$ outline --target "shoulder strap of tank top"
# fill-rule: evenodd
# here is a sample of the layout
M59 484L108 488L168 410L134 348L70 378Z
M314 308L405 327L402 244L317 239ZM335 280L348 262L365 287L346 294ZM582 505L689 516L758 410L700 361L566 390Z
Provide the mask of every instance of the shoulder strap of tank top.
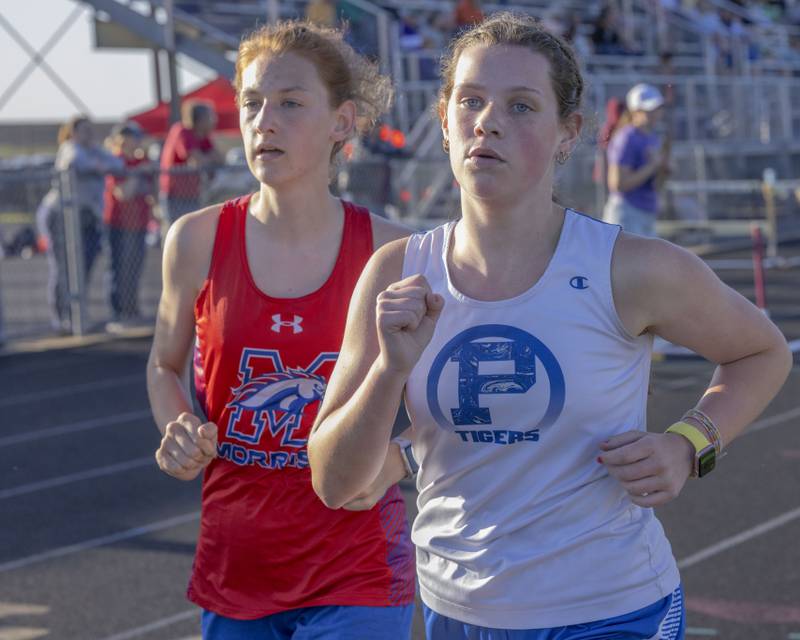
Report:
M251 195L247 195L225 202L222 207L217 225L208 276L209 280L225 263L233 261L238 265L243 229L243 225Z
M345 214L344 227L342 238L342 251L346 250L349 255L363 255L365 263L373 252L374 242L370 211L367 208L342 200Z

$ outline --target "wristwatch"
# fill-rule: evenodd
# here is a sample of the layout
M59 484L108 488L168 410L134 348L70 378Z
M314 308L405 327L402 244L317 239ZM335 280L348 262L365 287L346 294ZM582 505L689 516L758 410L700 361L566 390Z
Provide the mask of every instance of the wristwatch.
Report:
M391 440L398 445L403 463L406 470L406 478L410 478L416 475L419 469L419 466L413 454L412 443L407 439L400 437L396 437Z
M715 468L716 460L716 450L712 443L701 430L686 422L677 422L669 427L666 432L679 434L686 438L694 446L695 453L693 467L690 477L697 478L701 478L708 474Z

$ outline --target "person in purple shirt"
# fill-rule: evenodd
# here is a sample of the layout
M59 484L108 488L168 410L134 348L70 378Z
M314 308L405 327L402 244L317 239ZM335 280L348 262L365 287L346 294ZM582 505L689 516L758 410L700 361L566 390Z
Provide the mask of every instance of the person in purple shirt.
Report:
M655 221L658 211L658 189L661 178L670 170L668 153L655 129L662 118L664 98L657 88L646 84L638 84L627 93L626 100L628 122L620 124L611 138L607 152L609 197L604 210L603 219L607 222L621 225L625 231L646 236L655 236Z

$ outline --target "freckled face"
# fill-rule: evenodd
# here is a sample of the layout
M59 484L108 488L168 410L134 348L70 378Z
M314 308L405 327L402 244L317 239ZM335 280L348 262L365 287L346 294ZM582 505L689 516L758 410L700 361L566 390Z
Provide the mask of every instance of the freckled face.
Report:
M454 73L454 86L443 123L444 135L449 138L451 165L459 184L469 193L479 198L511 197L547 180L552 181L553 161L561 143L568 137L559 120L558 105L550 77L550 63L545 57L522 46L472 46L461 53Z
M327 175L333 143L338 139L337 110L331 108L327 88L323 83L313 63L294 53L262 56L243 69L240 96L240 125L247 161L252 173L260 182L274 186L306 176L311 172L322 171Z

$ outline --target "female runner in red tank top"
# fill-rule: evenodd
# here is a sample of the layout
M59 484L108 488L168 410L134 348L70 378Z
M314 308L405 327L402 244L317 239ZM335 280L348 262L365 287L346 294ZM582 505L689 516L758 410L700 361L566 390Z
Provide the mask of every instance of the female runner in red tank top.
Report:
M236 64L236 86L242 136L249 168L260 183L258 192L184 216L169 229L163 257L163 290L147 373L151 408L163 438L155 455L161 470L181 480L192 480L203 470L202 519L188 597L201 607L204 639L273 638L370 639L409 638L414 596L414 568L403 500L395 483L406 474L398 446L389 451L381 473L370 488L341 510L326 509L312 489L305 442L342 342L349 299L362 269L375 248L407 234L406 230L332 196L329 190L330 163L348 138L370 126L388 105L391 92L388 80L344 43L341 33L299 21L263 27L242 41ZM195 392L208 422L195 415L180 376L194 343Z

